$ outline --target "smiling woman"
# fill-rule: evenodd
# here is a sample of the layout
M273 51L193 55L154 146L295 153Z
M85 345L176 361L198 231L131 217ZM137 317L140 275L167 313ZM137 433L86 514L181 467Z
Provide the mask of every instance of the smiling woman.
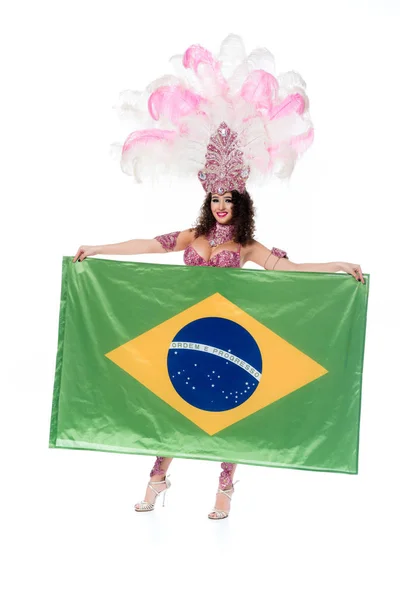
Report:
M232 190L222 195L208 193L203 203L195 228L195 237L207 236L216 224L233 226L232 233L232 240L238 244L245 245L253 241L255 229L254 214L254 207L253 202L246 189L242 194L236 190Z
M265 49L259 49L247 58L242 41L238 36L231 35L223 42L218 60L202 46L191 46L177 63L178 77L169 76L147 87L147 105L151 117L157 122L162 116L172 129L147 129L131 132L121 149L121 168L139 181L147 174L164 172L196 174L206 193L195 227L158 236L153 239L141 240L136 239L116 244L97 246L80 246L74 258L74 262L96 254L119 255L184 251L184 263L189 266L238 268L250 261L268 270L327 272L344 271L364 283L361 267L355 264L340 262L298 264L290 261L285 251L268 247L255 240L254 206L246 187L248 178L257 176L262 179L274 174L282 179L290 177L297 159L313 141L313 130L308 113L308 98L305 92L305 83L297 73L291 72L282 75L277 79L263 68L265 64L272 64L273 56ZM223 347L214 323L208 323L214 354L204 350L210 340L200 341L204 325L202 321L195 333L204 351L198 352L199 360L231 370L233 389L216 399L216 387L209 395L198 385L189 386L188 380L178 382L179 371L175 369L175 353L170 360L171 379L183 395L190 386L190 402L207 410L226 410L226 402L240 403L239 395L252 393L249 382L241 379L248 377L245 365L259 373L261 366L251 343L247 354L232 345L232 363L222 361L218 353ZM172 457L157 457L143 501L134 505L137 512L146 512L154 509L156 497L171 486L166 474ZM223 462L214 510L208 515L212 520L228 517L234 485L233 476L237 465ZM119 109L123 117L128 112L145 115L137 102L140 94L124 92L121 96ZM188 71L197 79L198 86L194 90ZM188 342L187 331L182 331L182 338L173 341ZM193 349L185 352L185 360L192 360ZM189 368L197 368L197 360Z
M212 194L211 209L215 219L222 224L226 223L230 221L232 217L232 192L228 192L223 195Z

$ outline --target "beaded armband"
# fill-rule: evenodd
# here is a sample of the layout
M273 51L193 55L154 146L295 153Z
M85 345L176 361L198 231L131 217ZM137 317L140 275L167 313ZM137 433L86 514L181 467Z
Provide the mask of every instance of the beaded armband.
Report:
M154 237L162 245L163 249L167 252L173 251L175 248L180 231L176 231L178 232L169 233Z
M271 255L276 256L277 258L272 268L267 270L274 270L276 265L281 258L288 258L286 251L273 247L271 251L271 253L267 258L264 265L264 269L266 269L266 264Z
M273 247L271 251L274 256L276 256L280 258L288 258L286 251Z

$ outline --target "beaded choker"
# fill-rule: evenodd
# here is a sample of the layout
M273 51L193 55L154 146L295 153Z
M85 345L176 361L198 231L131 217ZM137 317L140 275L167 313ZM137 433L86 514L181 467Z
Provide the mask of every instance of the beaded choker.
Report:
M215 247L233 240L234 233L234 225L226 225L216 222L212 228L207 236L210 246Z

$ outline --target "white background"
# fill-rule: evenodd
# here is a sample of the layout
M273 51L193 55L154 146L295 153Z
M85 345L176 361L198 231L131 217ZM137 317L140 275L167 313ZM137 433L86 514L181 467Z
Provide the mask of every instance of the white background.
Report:
M399 385L397 248L399 189L399 4L395 0L247 2L156 2L71 0L67 1L10 2L1 15L1 178L2 310L1 347L2 541L6 554L1 561L3 599L36 598L47 599L232 598L308 599L398 598L398 478ZM252 192L258 208L258 240L285 249L294 262L352 261L360 264L371 280L364 373L359 476L238 465L238 483L229 519L219 522L208 521L220 470L218 463L179 459L171 467L173 484L165 505L148 514L135 514L132 503L142 499L153 458L96 452L47 449L57 340L62 255L73 255L80 244L112 243L188 227L194 222L204 194L198 182L167 187L136 186L109 157L109 143L122 140L120 126L112 107L122 89L143 89L151 81L169 71L168 59L196 42L217 53L221 42L230 32L242 35L248 51L263 45L275 55L277 71L297 70L307 82L316 141L297 166L290 182ZM182 256L178 254L134 259L182 263Z

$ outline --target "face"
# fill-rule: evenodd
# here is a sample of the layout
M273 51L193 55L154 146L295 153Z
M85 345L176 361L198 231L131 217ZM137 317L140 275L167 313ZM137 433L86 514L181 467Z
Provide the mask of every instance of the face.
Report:
M233 206L232 193L227 191L224 195L213 194L211 200L211 210L215 219L219 223L224 224L228 224L232 220L233 216Z

